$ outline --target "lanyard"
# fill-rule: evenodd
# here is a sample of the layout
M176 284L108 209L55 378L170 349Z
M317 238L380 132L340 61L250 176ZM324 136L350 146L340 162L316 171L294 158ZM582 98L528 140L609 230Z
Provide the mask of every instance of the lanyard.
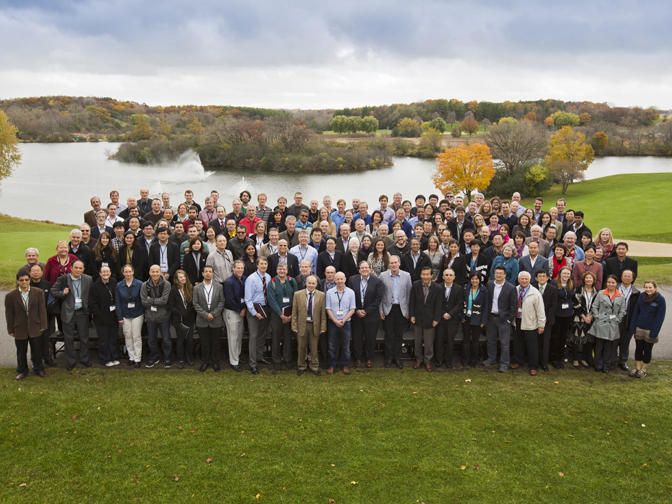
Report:
M161 263L164 263L165 261L166 252L167 248L167 244L165 245L160 245L160 259Z
M74 279L72 279L73 291L74 289L75 297L77 298L81 298L81 276L79 282L79 290L76 284Z
M112 291L110 288L109 283L104 283L105 286L108 291L109 295L111 300L113 304L114 302L114 296Z
M361 281L360 289L362 301L365 297L368 287L368 279L366 279L362 278Z
M344 297L345 291L339 295L338 291L336 291L336 295L338 299L339 310L340 312L342 299Z
M203 286L204 293L206 297L206 302L209 308L211 304L211 300L212 292L214 286L211 283L210 287L209 291L204 281Z

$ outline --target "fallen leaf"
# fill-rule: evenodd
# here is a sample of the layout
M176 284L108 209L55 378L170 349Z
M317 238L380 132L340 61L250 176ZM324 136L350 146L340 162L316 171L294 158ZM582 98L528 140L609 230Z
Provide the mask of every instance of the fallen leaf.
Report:
M352 485L356 485L359 484L355 481L352 481L351 484Z
M22 487L26 487L26 485L27 484L23 483L18 486Z
M559 381L556 381L553 383L558 384L559 384Z
M190 433L195 434L195 430L191 430Z
M466 468L467 467L463 465L460 467L461 470L465 470Z
M213 459L212 458L208 458L206 461L207 463L211 463Z
M176 477L174 481L177 481L175 482L179 481L179 477Z
M471 379L467 379L464 381L470 383L471 381Z
M178 426L178 429L181 430L184 428L182 426Z
M72 419L76 419L77 417L77 415L73 415Z
M645 424L641 424L641 427L646 427Z
M560 477L564 476L564 473L560 472L558 472L559 476L562 476Z
M335 467L335 464L331 464L332 467Z
M258 494L255 496L257 500L258 499L260 498L260 494Z
M245 453L244 453L240 456L243 457L245 456Z
M474 469L479 470L480 468L480 466L479 465L475 465L474 468Z
M643 467L648 465L645 463L644 462Z
M333 499L329 499L328 501L329 503L333 503L336 501Z

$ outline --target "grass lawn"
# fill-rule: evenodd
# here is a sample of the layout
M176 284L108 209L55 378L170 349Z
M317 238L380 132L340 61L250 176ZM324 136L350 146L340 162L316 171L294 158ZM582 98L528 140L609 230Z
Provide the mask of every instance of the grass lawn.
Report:
M380 129L376 131L376 136L380 136L384 134L390 134L392 130L388 129ZM332 131L323 131L323 134L327 135L331 135L338 134Z
M360 503L535 502L669 502L669 476L672 469L672 424L669 420L671 367L669 362L652 363L649 376L643 380L582 370L551 371L532 378L525 372L498 373L483 369L428 373L424 371L375 369L330 377L296 376L294 372L263 372L258 378L246 373L148 370L82 370L69 373L62 369L53 370L48 381L31 376L17 385L9 368L3 370L1 451L2 502L274 502Z

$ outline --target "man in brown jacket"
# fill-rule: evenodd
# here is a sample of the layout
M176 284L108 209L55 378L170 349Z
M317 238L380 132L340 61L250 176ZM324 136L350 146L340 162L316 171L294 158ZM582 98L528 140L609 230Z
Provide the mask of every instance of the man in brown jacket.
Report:
M29 373L27 358L28 345L30 344L34 372L43 378L48 377L43 366L41 348L42 343L40 338L42 334L48 327L48 323L44 293L40 290L30 288L30 278L28 273L21 272L16 275L18 288L5 296L5 313L7 325L7 331L10 336L14 337L17 350L17 375L16 380L23 380Z
M325 294L317 290L318 278L314 275L310 275L305 280L306 288L295 293L293 299L293 305L291 327L293 332L297 333L298 353L297 375L301 376L307 368L306 359L306 347L310 343L310 369L317 376L321 376L318 358L318 349L319 335L327 331L327 320Z

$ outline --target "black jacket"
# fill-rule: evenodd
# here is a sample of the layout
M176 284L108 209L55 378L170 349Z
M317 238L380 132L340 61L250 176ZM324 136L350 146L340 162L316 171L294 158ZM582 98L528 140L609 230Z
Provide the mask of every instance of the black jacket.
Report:
M116 277L118 272L117 267L117 260L112 258L112 245L110 242L106 247L101 250L101 261L95 260L95 254L93 254L94 258L94 269L92 278L95 280L100 278L100 269L105 263L110 268L112 275Z
M442 289L442 322L449 325L452 328L457 328L457 324L461 321L464 304L464 291L462 286L454 282L452 286L449 298L446 300L445 291L445 283L442 282L437 284ZM443 315L447 313L451 316L449 320L443 319Z
M183 302L182 297L177 286L173 285L171 289L167 306L171 313L171 321L174 327L178 328L181 323L187 326L191 326L195 324L196 313L193 306L193 300L186 304Z
M114 277L110 277L107 287L100 278L93 283L89 295L89 308L93 316L93 321L94 325L107 326L118 324L118 319L116 311L110 311L110 307L115 305L115 291L117 282Z
M71 243L69 243L69 253L76 256L80 260L84 263L84 273L88 275L93 277L95 268L94 263L94 258L92 250L88 246L81 242L76 253L72 249Z
M546 319L545 327L550 328L555 324L555 314L557 309L558 297L558 291L557 287L549 282L547 283L542 296L544 304ZM535 288L539 289L539 285L537 281L530 282Z
M145 253L141 248L136 246L133 252L131 263L134 269L134 278L135 278L144 282L147 278L146 277L147 272L146 257ZM120 249L117 259L117 279L121 279L124 278L122 271L123 266L127 265L127 245L124 244Z
M517 314L517 295L515 286L505 280L500 294L498 300L499 317L509 323L513 321ZM489 301L493 300L495 288L495 281L488 281L487 286L489 297ZM486 309L488 314L492 313L492 307L490 301ZM465 303L466 301L466 290L465 292Z
M451 267L455 274L455 282L462 286L466 285L468 281L467 256L461 255L455 258ZM439 277L440 280L444 270L448 268L449 260L448 256L444 256L442 267L442 271Z
M637 270L638 264L637 260L631 258L626 256L621 267L621 264L617 256L606 260L603 276L603 285L606 285L606 280L608 275L613 274L618 278L618 282L621 283L622 270L631 270L633 273L633 283L637 277Z
M420 275L423 267L431 267L431 261L429 257L421 251L419 251L419 256L417 262L414 266L412 254L410 250L401 256L401 270L408 272L410 274L412 284L420 279Z
M288 277L296 278L300 273L300 269L298 259L296 256L287 252ZM279 257L278 253L274 253L269 255L267 259L268 261L268 268L267 273L274 279L277 274L277 268L279 261Z
M234 261L243 258L245 248L250 244L255 245L255 243L250 238L246 238L241 242L237 236L228 240L226 249L231 251Z
M477 271L481 277L481 284L485 285L486 284L489 272L489 263L487 257L479 252L476 263L474 265L474 270L472 271ZM472 270L471 265L472 256L471 255L465 256L465 264L467 272L467 281L465 284L468 282L468 277Z
M352 277L359 274L358 266L355 262L352 254L349 250L348 252L342 255L340 266L341 264L341 271L345 274L346 278L346 283ZM337 272L339 271L337 268Z
M325 271L326 267L331 266L335 268L337 272L341 270L341 264L343 253L337 250L334 251L334 257L333 262L330 255L328 251L325 251L318 254L317 264L316 268L316 272L317 276L321 279L325 279Z
M409 307L410 318L415 318L415 326L429 329L433 327L433 321L439 322L444 312L442 310L444 297L442 288L436 282L430 282L429 287L429 293L425 301L422 279L413 283L410 294Z
M183 262L183 268L192 285L203 282L203 268L205 267L207 258L209 254L206 252L201 252L198 267L197 266L195 258L191 251L185 254Z
M171 282L175 273L180 267L180 256L179 247L174 242L166 241L166 255L164 258L167 262L167 272ZM150 246L148 265L150 267L154 265L161 265L161 244L157 241Z
M366 315L360 319L356 314L352 317L358 320L361 320L366 323L380 320L380 306L383 296L383 284L381 280L371 275L369 275L363 304L361 297L361 276L358 274L351 277L348 281L348 287L355 292L356 310L366 310Z

